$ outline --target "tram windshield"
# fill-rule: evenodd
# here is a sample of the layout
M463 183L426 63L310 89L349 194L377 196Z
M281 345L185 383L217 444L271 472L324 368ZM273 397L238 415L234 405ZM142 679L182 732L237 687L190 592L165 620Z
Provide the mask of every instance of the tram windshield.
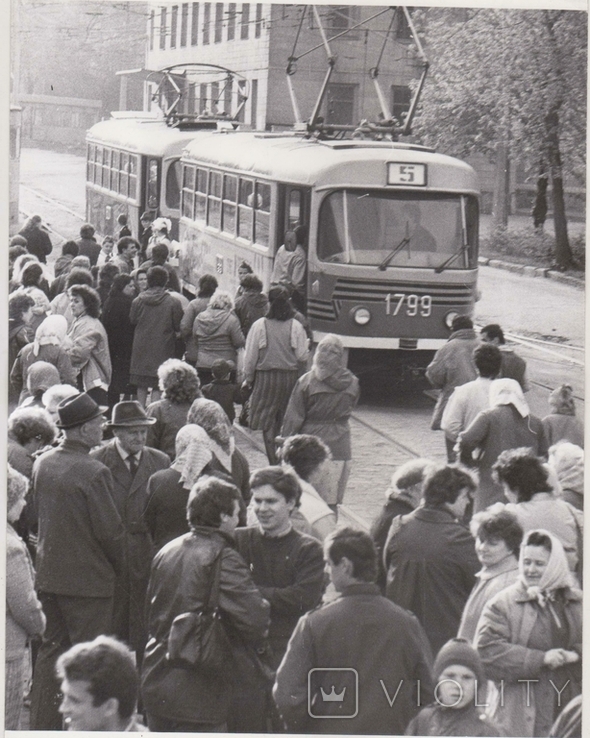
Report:
M320 211L317 255L322 262L374 266L383 270L389 267L421 267L457 269L475 268L477 255L478 207L476 197L422 192L419 197L414 193L387 192L355 189L333 191L324 199Z

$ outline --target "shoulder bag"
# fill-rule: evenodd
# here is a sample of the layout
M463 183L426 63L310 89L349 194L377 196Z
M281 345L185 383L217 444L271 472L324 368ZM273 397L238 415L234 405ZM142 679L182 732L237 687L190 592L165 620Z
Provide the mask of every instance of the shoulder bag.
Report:
M222 549L214 563L214 569L206 602L195 610L180 614L173 621L168 638L167 660L174 666L187 669L193 669L219 675L226 670L232 659L232 649L219 612L219 589Z

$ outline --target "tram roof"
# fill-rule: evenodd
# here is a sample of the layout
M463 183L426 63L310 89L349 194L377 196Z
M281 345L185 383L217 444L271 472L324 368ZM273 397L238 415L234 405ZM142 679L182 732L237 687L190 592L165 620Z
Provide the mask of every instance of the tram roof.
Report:
M357 140L317 141L287 134L283 135L248 132L231 132L227 133L209 132L193 133L193 139L186 147L182 158L225 169L251 173L257 176L305 185L319 186L340 183L367 185L369 172L374 172L374 162L427 163L429 170L429 186L453 190L478 190L477 178L474 170L466 163L448 156L436 153L425 147L403 143ZM454 169L452 182L448 179L450 168Z
M97 123L88 130L86 138L90 141L127 150L133 152L150 156L164 156L168 154L180 154L183 149L198 133L193 130L181 130L167 126L163 119L151 117L130 117L128 118L114 118Z

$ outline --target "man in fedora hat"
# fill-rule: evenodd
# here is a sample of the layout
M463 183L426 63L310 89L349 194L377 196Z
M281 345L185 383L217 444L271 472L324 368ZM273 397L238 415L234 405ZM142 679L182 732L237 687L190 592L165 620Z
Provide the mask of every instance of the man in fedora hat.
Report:
M87 393L78 393L63 400L58 406L58 427L63 430L64 438L58 447L45 452L34 464L32 478L32 506L38 534L36 588L47 619L47 625L36 663L31 698L31 730L61 730L62 719L58 710L60 702L59 684L55 675L55 664L58 657L73 645L112 632L113 601L116 576L124 565L124 528L113 498L113 478L107 467L89 455L91 449L101 443L104 407L99 407Z
M145 600L153 555L153 543L144 520L144 513L148 502L147 491L148 479L156 472L169 467L170 460L167 454L146 446L147 430L157 419L148 417L138 401L123 401L114 406L111 421L106 425L113 430L114 438L106 444L92 452L93 457L104 464L111 471L114 482L114 500L126 530L127 567L117 581L115 593L114 618L114 634L131 646L140 662L147 638L147 626L145 620Z

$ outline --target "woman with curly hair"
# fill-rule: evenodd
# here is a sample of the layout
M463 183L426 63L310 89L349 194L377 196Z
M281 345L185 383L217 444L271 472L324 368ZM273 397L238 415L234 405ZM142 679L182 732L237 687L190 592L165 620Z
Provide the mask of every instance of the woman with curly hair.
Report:
M162 393L162 399L152 403L146 408L147 415L156 419L156 423L148 428L147 445L165 452L174 462L176 452L175 447L175 441L177 433L187 422L187 414L194 400L202 396L199 379L196 370L184 361L172 358L164 362L158 369L159 388Z
M100 313L100 298L97 291L86 285L76 285L69 288L70 304L74 320L68 332L72 345L68 350L72 364L79 372L78 379L79 387L88 393L97 404L105 406L108 404L108 389L111 379L112 370L106 331L99 319Z
M130 321L131 304L136 295L135 283L131 275L125 274L116 274L108 297L104 303L101 318L107 334L112 367L112 375L108 393L110 408L120 401L122 393L125 400L135 399L136 389L130 382L130 372L131 354L134 332L134 327ZM103 270L110 265L106 264Z
M8 373L10 374L19 352L29 343L28 327L33 315L34 300L30 296L20 293L10 295L9 300L9 340L8 363ZM9 390L9 404L13 406L17 404L19 394L10 385Z
M18 408L8 417L7 461L11 466L30 480L34 461L34 453L54 442L57 432L55 424L46 410L36 407Z

